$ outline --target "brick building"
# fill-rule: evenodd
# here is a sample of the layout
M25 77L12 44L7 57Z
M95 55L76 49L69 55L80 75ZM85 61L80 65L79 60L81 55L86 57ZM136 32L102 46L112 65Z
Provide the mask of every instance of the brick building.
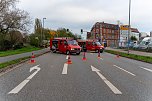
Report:
M97 39L101 41L102 42L107 43L107 46L109 46L113 47L118 46L119 34L119 26L114 24L110 24L102 22L96 22L93 26L90 33L92 33L88 36L91 36L87 39Z

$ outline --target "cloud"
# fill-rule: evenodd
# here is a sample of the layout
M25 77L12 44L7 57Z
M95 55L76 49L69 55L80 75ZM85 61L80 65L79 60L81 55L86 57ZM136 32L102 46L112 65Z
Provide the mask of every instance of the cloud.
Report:
M20 2L18 5L18 7L25 10L29 12L33 18L33 19L38 18L43 19L41 18L46 17L45 26L51 28L65 27L72 28L70 29L77 32L75 33L79 33L81 28L83 28L87 30L90 30L94 23L98 21L102 22L103 21L116 24L119 19L123 24L128 24L128 12L129 0L20 0ZM133 27L139 27L139 31L145 31L147 32L152 30L150 26L152 26L152 13L151 15L152 7L151 9L152 1L150 0L139 0L132 0L131 5L131 23Z

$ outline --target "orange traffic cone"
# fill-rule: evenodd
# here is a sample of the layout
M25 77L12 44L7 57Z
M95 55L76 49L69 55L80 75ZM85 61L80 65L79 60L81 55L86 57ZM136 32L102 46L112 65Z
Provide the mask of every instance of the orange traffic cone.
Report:
M100 58L100 49L98 52L98 58Z
M85 61L87 60L85 54L85 52L84 52L82 60Z
M68 57L68 61L65 63L69 64L72 64L71 57L70 59L70 54Z
M35 63L34 57L35 58L34 54L33 52L31 58L30 63Z
M118 53L116 57L119 58L120 57Z

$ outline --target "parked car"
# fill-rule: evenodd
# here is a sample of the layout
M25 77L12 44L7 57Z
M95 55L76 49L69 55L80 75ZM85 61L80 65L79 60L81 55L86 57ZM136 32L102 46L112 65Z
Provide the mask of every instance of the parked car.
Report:
M133 49L139 49L139 44L135 45L134 44Z

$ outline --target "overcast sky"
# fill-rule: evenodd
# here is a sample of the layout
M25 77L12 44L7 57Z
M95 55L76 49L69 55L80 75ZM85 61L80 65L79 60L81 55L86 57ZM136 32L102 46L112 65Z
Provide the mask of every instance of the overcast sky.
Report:
M80 29L85 29L83 30L89 31L95 22L101 22L103 21L107 23L117 24L117 21L120 20L120 22L124 24L128 24L128 16L129 0L20 0L20 1L17 6L17 7L30 13L30 15L34 22L35 17L36 18L43 19L44 17L48 19L45 20L45 27L53 29L62 28L60 27L69 28L72 32L80 34ZM148 32L152 31L152 0L132 0L131 11L131 26L139 29L140 32Z

